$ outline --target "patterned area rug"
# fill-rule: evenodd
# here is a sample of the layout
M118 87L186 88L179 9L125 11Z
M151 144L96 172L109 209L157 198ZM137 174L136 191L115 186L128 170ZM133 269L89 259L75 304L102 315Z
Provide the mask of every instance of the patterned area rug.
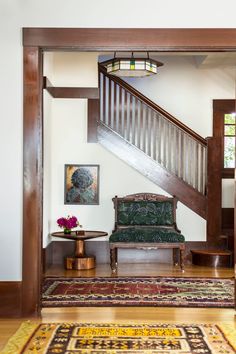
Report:
M46 278L43 285L42 304L43 307L71 306L172 306L195 307L219 307L230 308L234 307L234 283L233 279L200 278L142 277L131 278L123 277L115 277L113 278Z
M72 354L162 354L195 354L199 353L230 354L236 352L236 331L231 325L193 324L102 324L57 323L50 323L37 325L33 325L29 323L24 323L13 337L9 341L5 348L1 353L4 354L31 354L35 353L42 354L53 354L57 353Z

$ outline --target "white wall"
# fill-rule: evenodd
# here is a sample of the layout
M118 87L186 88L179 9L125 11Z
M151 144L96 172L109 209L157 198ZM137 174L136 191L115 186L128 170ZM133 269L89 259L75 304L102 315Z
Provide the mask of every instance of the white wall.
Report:
M184 28L191 27L214 28L235 28L235 0L227 0L227 9L225 8L226 4L219 0L203 0L196 2L191 2L187 0L171 1L154 0L150 1L145 12L143 1L138 0L135 4L130 0L122 0L116 10L109 0L94 1L80 0L71 0L67 3L63 0L21 0L0 0L0 41L1 45L0 68L1 83L0 88L1 106L1 136L0 163L2 168L0 190L1 222L0 241L1 245L0 252L0 280L21 280L22 228L22 149L23 142L22 132L22 27L123 27Z
M208 69L196 67L194 56L184 55L171 56L160 56L156 59L164 64L160 69L157 75L141 79L128 79L127 81L152 100L187 125L196 132L203 137L212 136L212 99L230 99L235 97L235 68L226 68L222 67Z
M145 192L167 194L158 187L133 169L117 158L98 144L87 144L86 140L87 130L87 104L86 100L69 100L54 100L52 106L52 113L51 156L54 156L51 160L51 213L50 223L51 231L59 231L56 221L59 216L76 215L79 219L85 229L99 230L103 230L111 233L114 223L114 211L112 202L112 198L116 195L122 196L128 194L140 192ZM100 164L100 204L92 206L82 205L64 205L64 163L73 164ZM205 221L179 203L177 213L177 223L188 240L201 240L205 238Z

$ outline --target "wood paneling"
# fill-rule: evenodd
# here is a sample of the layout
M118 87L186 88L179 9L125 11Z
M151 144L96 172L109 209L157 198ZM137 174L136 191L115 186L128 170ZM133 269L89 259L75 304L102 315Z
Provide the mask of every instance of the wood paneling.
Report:
M167 263L172 264L172 254L170 250L151 250L147 251L141 250L132 250L132 254L129 250L122 250L119 256L119 263L123 264L128 263L132 261L132 264L145 263L145 264L152 263ZM65 258L74 254L75 250L75 246L74 242L70 241L66 242L62 241L52 241L45 249L46 258L48 257L47 253L51 254L51 262L45 269L45 273L53 265L65 265ZM86 254L95 256L97 264L110 264L109 241L85 241L85 248ZM188 241L184 244L186 245L185 260L186 264L191 264L192 260L191 249L195 249L202 250L206 249L207 243L202 241L194 242L188 242Z
M207 177L208 175L207 184L207 241L209 245L213 246L217 246L220 242L219 237L221 233L221 197L222 193L221 178L221 162L220 158L221 154L221 142L222 142L220 137L213 137L207 139L208 143L207 170Z
M100 118L100 110L99 106L100 102L99 100L91 99L89 99L88 102L88 111L87 118L88 116L87 127L87 142L90 143L96 143L97 141L97 125Z
M192 264L192 257L191 250L194 249L205 250L207 246L207 242L203 241L187 241L186 244L186 249L185 262L188 264Z
M174 51L224 51L236 48L236 29L193 29L187 28L183 29L179 28L166 29L130 28L23 28L23 46L36 46L44 48L59 49L68 49L86 51L94 50L131 51L167 51L165 52Z
M234 224L234 208L222 208L222 229L227 229L232 228L233 230Z
M44 76L43 79L43 88L47 90L50 95L54 98L74 98L78 99L81 98L94 99L98 99L99 97L99 89L95 87L54 87L53 85L48 78Z
M234 269L235 285L235 310L236 308L236 168L234 171L234 261Z
M82 98L86 99L87 98L91 99L95 99L99 98L99 93L98 88L94 88L72 87L46 87L47 91L50 93L53 98L66 98L75 99Z
M21 287L22 283L21 282L13 281L3 281L1 282L0 283L0 317L19 317L21 314Z
M43 248L42 252L42 256L43 260L42 259L43 267L43 272L45 272L53 263L53 243L51 242L46 246L48 247Z
M231 267L232 265L232 252L228 251L216 250L192 250L192 263L195 265L210 267L217 267L215 268L222 267Z
M156 262L160 263L164 263L168 262L172 264L171 258L172 254L170 250L150 250L146 251L142 250L132 250L132 253L128 250L122 250L119 255L119 263L125 263L132 262L132 264L145 263L152 263ZM94 255L96 258L96 263L99 264L110 263L110 258L109 241L85 241L85 248L86 254L90 255ZM74 254L75 250L75 246L74 242L68 241L69 242L57 241L52 241L53 252L52 265L65 265L65 258Z
M222 244L224 248L229 250L233 252L234 250L234 208L222 208L222 227L221 231L222 235L221 236Z
M234 169L232 168L224 168L224 115L226 114L230 114L235 111L235 100L231 99L215 99L217 100L213 100L213 136L221 138L221 152L219 157L221 162L221 177L224 178L234 178Z
M22 307L23 315L37 315L39 310L40 289L41 275L42 229L42 206L43 196L42 189L43 179L42 166L43 162L42 151L43 148L42 141L42 52L36 47L28 47L24 49L24 142L23 181L24 185L23 208L23 272L22 295Z

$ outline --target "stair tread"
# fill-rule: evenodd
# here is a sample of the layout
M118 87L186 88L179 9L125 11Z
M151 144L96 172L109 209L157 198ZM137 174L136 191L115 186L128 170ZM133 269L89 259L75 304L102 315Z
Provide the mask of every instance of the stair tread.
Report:
M225 250L220 250L214 249L216 250L191 250L192 253L199 254L204 254L208 255L206 254L213 255L220 255L218 256L223 255L221 256L227 255L231 255L232 253L231 251Z

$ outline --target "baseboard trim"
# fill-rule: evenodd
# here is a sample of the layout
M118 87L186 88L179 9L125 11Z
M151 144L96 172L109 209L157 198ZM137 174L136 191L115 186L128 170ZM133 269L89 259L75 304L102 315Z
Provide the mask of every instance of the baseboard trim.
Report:
M9 317L13 318L17 318L21 316L21 296L22 282L20 281L0 281L0 295L1 293L0 299L1 297L0 306L0 317L2 318Z
M42 253L42 260L43 272L45 272L53 263L53 242L50 243L46 246L48 247L43 248Z
M53 241L43 250L44 258L44 272L52 265L57 264L64 264L65 257L73 255L75 245L74 241ZM133 263L146 262L152 261L164 263L172 261L172 254L170 250L163 250L159 249L158 253L154 250L147 250L148 254L141 253L142 251L138 250L134 250L125 253L121 255L120 259L120 263L126 263L128 259L130 264L131 258ZM110 263L109 246L108 241L93 241L86 241L86 253L89 255L95 255L97 264L102 263ZM190 241L186 241L186 249L185 260L186 264L191 264L192 260L190 249L207 249L207 242L201 241L195 241L197 242Z

